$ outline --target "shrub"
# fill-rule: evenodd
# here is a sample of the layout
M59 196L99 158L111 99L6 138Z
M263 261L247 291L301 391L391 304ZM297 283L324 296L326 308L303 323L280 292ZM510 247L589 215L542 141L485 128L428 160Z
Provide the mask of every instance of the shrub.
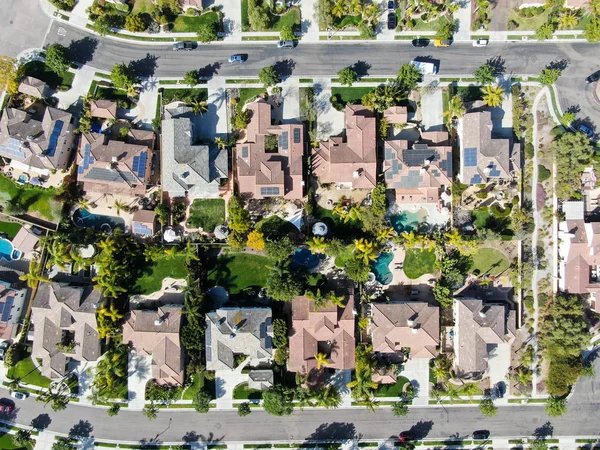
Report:
M249 402L245 402L238 405L238 414L241 418L242 417L249 415L251 412L251 410Z
M507 29L508 31L512 31L517 29L519 25L518 22L517 22L513 20L509 20L507 24Z
M210 402L212 398L210 394L203 390L199 390L196 396L193 400L193 405L197 412L202 413L207 413L210 409Z
M344 110L345 106L341 99L341 97L337 94L335 94L330 97L330 101L332 105L337 111L340 111Z
M538 167L538 180L539 182L543 182L549 179L551 175L551 171L541 164L539 164Z
M239 130L244 129L246 128L250 120L250 115L248 110L243 110L236 113L234 121L234 127Z
M15 366L18 360L18 352L17 345L13 345L8 348L8 349L5 356L4 362L4 366L7 368L11 368Z
M490 212L494 217L499 218L504 218L509 216L511 212L512 205L508 203L507 202L502 210L499 206L500 205L495 204L489 207Z
M535 152L533 144L528 142L528 143L525 144L524 148L524 152L527 159L532 159L534 156L534 152Z
M486 199L488 196L488 192L484 190L480 191L479 191L475 194L477 198L482 199Z

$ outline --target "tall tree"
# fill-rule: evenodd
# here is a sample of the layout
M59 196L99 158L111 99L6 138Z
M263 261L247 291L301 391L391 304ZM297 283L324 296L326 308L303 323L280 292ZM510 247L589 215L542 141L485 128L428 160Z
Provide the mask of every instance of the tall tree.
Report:
M337 72L339 78L339 82L344 85L352 86L358 80L358 76L356 72L352 67L349 66L344 68Z
M550 150L556 158L557 164L557 169L555 174L556 190L556 194L560 200L566 200L581 198L581 184L579 176L573 176L576 174L580 174L590 163L594 151L587 136L582 133L564 133L550 145Z
M18 86L19 84L17 80L18 78L17 64L15 59L5 56L0 56L0 90L6 91L10 95L15 95L18 91Z
M409 91L415 88L422 77L420 70L412 64L406 63L401 66L399 70L397 75L399 83L403 90Z
M483 85L490 85L495 81L496 77L496 70L490 63L485 63L477 68L473 74L479 83Z
M497 86L486 86L481 89L483 100L486 105L492 107L497 107L501 106L504 99L504 90L500 86L496 85Z
M120 89L126 90L139 82L139 79L136 77L135 72L132 66L124 63L118 63L113 66L110 76L114 86Z
M46 57L45 62L47 67L58 74L63 74L67 72L70 68L72 61L68 49L60 44L57 43L50 45L46 52Z

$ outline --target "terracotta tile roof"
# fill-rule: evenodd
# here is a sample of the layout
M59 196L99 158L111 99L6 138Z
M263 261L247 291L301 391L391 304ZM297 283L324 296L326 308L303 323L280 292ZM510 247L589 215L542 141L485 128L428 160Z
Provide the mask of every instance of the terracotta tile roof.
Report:
M337 295L345 295L345 308L340 308L332 304L315 311L314 302L303 296L298 296L292 300L292 327L290 331L290 359L288 365L288 371L308 373L317 367L316 361L314 357L319 352L327 354L330 364L326 367L337 369L350 369L355 367L354 300L354 287L352 283L337 286L336 291Z
M312 157L313 172L319 177L319 183L341 183L352 188L361 188L370 189L376 186L377 168L376 135L376 120L373 111L361 105L346 105L345 114L345 122L346 140L334 136L327 141L321 141L318 148L313 150Z
M247 128L245 138L236 145L236 159L238 186L240 194L246 194L256 199L261 199L267 197L282 196L288 199L299 199L303 197L303 169L302 158L304 151L304 126L300 124L293 124L271 125L271 106L261 99L246 106L251 113L251 118ZM276 135L278 143L278 148L276 152L265 152L265 140L268 135Z
M182 305L164 305L155 310L132 310L129 314L123 327L123 343L131 342L134 349L139 355L152 355L152 376L158 383L163 384L167 383L171 384L182 385L184 381L184 356L179 334L182 316Z
M24 254L32 252L36 247L39 241L39 238L25 227L21 227L11 242L15 248L20 250Z
M438 352L440 330L439 319L439 307L429 305L427 302L394 302L390 303L371 303L372 319L370 327L373 347L374 352L379 353L393 357L404 348L410 348L410 358L434 358Z
M90 105L90 112L92 117L110 119L115 119L117 115L117 104L115 101L102 99L94 99Z
M600 285L597 281L592 280L592 272L596 273L596 280L600 279L600 271L597 269L600 264L600 223L587 223L583 220L568 220L563 223L566 225L566 232L561 239L566 246L567 255L561 255L564 259L564 290L570 293L577 294L587 294L597 289Z
M389 124L403 124L407 122L408 118L408 111L406 106L394 106L384 111L383 117L387 120Z

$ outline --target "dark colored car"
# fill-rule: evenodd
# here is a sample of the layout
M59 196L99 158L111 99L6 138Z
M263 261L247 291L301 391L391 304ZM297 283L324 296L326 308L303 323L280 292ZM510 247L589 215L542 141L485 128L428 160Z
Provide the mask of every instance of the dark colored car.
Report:
M8 341L3 341L5 342L0 343L0 361L3 361L5 358L6 353L8 348L10 345Z
M430 40L429 39L419 38L421 39L416 39L412 40L412 46L415 47L426 47L430 44Z
M173 44L173 51L179 51L183 50L190 51L194 49L195 48L195 44L193 42L189 41L182 41Z
M390 12L389 14L388 12L388 17L387 26L389 30L393 30L395 29L397 24L396 19L396 15L394 12Z
M404 431L400 433L398 437L401 443L402 442L409 442L413 440L413 436L411 432L409 431Z
M597 71L586 78L586 82L588 83L592 83L599 80L600 78L600 71Z
M388 10L395 10L396 6L395 4L395 0L389 0L388 3Z
M578 126L578 131L583 133L587 135L587 136L591 138L594 134L594 132L587 126L582 124Z
M3 398L4 399L0 399L0 414L8 414L13 410L13 406L14 406L13 402L7 399Z
M488 439L490 435L490 432L487 430L477 430L472 433L472 438L475 439Z

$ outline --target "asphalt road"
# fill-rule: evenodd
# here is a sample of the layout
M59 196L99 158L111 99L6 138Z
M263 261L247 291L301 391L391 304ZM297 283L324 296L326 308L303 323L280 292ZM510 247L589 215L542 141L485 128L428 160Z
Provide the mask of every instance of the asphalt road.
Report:
M380 408L373 413L360 409L314 410L297 410L289 417L277 417L269 415L262 410L256 409L248 417L240 418L235 411L212 411L207 414L198 414L194 410L178 411L161 410L157 419L150 421L139 412L122 410L116 418L108 417L104 409L82 406L76 403L70 403L66 410L56 413L31 399L18 402L13 419L17 423L29 425L34 418L48 423L48 429L56 432L67 433L76 426L98 439L129 440L171 442L183 440L187 436L196 435L208 440L261 442L274 440L341 439L356 437L367 439L381 439L390 438L405 430L411 430L420 438L441 439L453 436L467 437L476 429L489 429L492 437L509 437L530 436L542 428L550 430L553 436L600 436L597 417L600 410L600 360L596 360L596 378L581 378L569 403L569 411L567 415L557 418L548 417L542 406L502 406L495 417L484 419L477 406L410 408L408 416L400 418L393 416L391 410Z

